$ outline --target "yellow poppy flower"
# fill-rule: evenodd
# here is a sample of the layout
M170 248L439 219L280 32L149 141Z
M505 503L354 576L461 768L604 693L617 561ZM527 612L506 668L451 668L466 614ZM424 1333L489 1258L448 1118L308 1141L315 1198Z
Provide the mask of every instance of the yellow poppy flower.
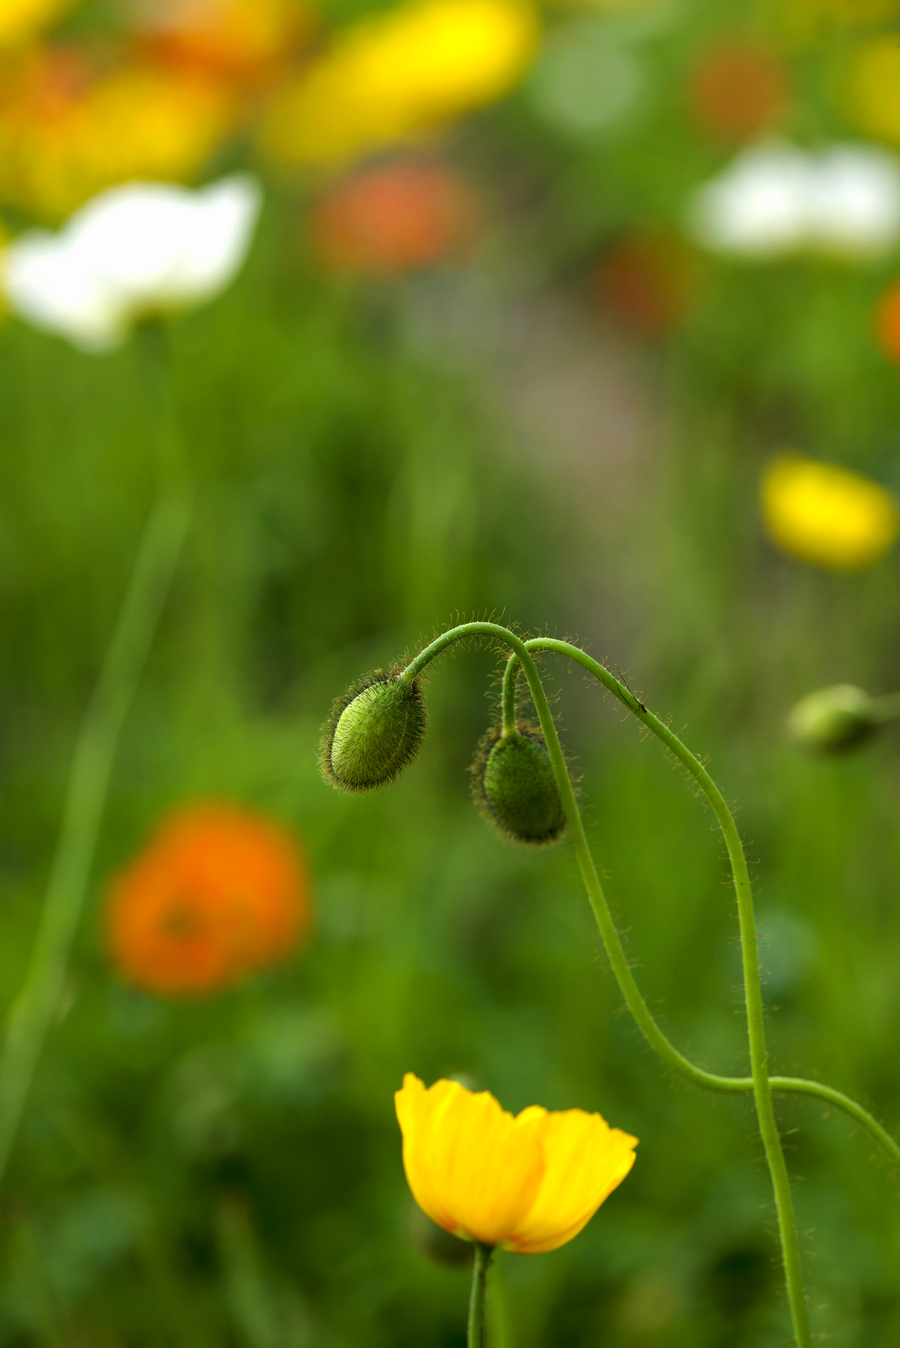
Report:
M64 11L72 6L75 0L3 0L0 4L0 46L9 46L26 40L57 19Z
M278 92L268 108L261 132L263 149L280 161L306 164L342 162L377 146L399 140L502 96L517 82L535 51L539 31L534 10L523 0L411 0L390 13L361 21L340 32L325 55Z
M403 1163L415 1201L438 1225L462 1238L523 1253L538 1253L556 1249L576 1236L633 1165L637 1139L607 1125L601 1116L576 1109L554 1113L535 1105L512 1117L489 1092L474 1094L455 1081L440 1080L427 1090L421 1080L409 1072L394 1099L403 1138Z
M864 568L881 558L894 543L900 530L900 518L894 497L878 484L846 469L793 456L782 456L771 462L764 473L761 492L764 521L771 538L779 547L799 558L831 569L848 571Z
M73 74L64 55L50 51L40 54L20 74L0 108L0 198L36 215L61 219L94 194L114 184L139 178L180 179L191 177L234 126L237 113L236 101L223 87L207 79L179 74L143 63L126 64L107 73L76 69Z

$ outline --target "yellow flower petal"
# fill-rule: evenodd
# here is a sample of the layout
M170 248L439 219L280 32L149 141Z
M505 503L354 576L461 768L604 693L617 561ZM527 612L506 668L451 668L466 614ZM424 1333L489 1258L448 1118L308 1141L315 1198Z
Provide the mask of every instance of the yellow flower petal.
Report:
M854 55L848 87L851 114L858 127L868 134L891 141L900 141L900 48L893 34L862 45Z
M524 0L410 0L390 13L359 21L338 34L326 54L275 95L266 113L261 133L263 148L277 160L306 164L340 162L378 145L409 138L438 123L500 97L512 87L524 71L536 49L538 28L535 12Z
M877 561L894 543L900 530L900 517L894 497L877 483L844 469L793 456L785 456L774 460L764 472L761 495L764 520L772 540L786 551L806 561L837 570L858 570Z
M435 1222L456 1235L528 1254L553 1249L573 1238L632 1167L636 1139L609 1127L600 1116L575 1110L554 1114L534 1105L513 1118L488 1092L473 1094L455 1082L441 1080L427 1090L419 1079L408 1073L394 1099L403 1136L403 1159L408 1182L418 1204Z
M611 1128L599 1114L591 1114L577 1109L545 1115L542 1139L546 1164L545 1173L532 1206L508 1242L508 1247L522 1253L536 1253L555 1249L575 1236L628 1173L634 1162L637 1139L620 1130Z
M453 1081L440 1081L428 1090L414 1075L406 1074L403 1089L395 1096L397 1112L404 1138L403 1159L411 1191L425 1212L446 1229L488 1244L498 1244L521 1221L534 1199L545 1170L540 1139L544 1111L536 1117L516 1118L502 1110L497 1101L486 1091L475 1095Z
M38 31L56 20L63 12L73 4L75 0L3 0L0 4L0 46L10 45L30 38Z

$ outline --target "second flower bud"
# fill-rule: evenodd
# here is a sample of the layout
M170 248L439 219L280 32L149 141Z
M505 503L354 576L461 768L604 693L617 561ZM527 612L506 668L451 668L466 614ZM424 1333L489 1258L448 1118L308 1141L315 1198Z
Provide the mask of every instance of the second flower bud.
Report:
M527 727L506 735L496 728L481 739L472 769L474 797L483 814L505 835L519 842L535 845L551 843L565 833L566 816L546 744L539 730Z

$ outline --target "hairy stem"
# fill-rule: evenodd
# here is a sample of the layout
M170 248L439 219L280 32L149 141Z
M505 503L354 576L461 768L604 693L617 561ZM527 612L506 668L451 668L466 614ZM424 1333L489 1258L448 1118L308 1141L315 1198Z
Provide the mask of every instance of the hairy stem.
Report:
M672 731L652 713L608 670L577 647L554 639L537 638L524 643L529 651L549 650L578 663L595 677L675 755L697 782L713 809L724 834L737 890L737 877L741 870L746 874L746 861L733 819L724 798L701 763ZM815 1081L797 1077L769 1076L771 1090L805 1094L822 1100L842 1110L863 1126L894 1161L900 1164L900 1145L866 1109L844 1093ZM644 1015L654 1020L641 996L639 1004L633 1004L629 988L619 979L620 986L629 1008L651 1044L659 1051L659 1039L664 1040L670 1051L661 1054L668 1063L696 1084L721 1092L750 1092L754 1090L754 1077L728 1077L704 1072L676 1051L653 1020L655 1036L646 1033ZM509 659L504 675L504 698L514 702L515 686L520 669L518 657L514 655ZM627 962L617 933L613 930L616 945ZM619 959L610 958L618 979ZM739 871L734 871L736 859Z
M119 735L140 677L188 525L189 507L187 497L181 493L162 498L155 506L146 525L128 589L96 685L80 726L69 776L62 823L35 942L23 985L10 1010L0 1056L0 1180L3 1177L45 1037L60 1000L70 951L81 911Z
M487 1274L494 1251L493 1246L479 1242L475 1244L469 1310L467 1343L469 1348L484 1348L485 1300Z
M515 728L516 682L523 668L519 652L551 650L583 666L672 750L702 787L705 779L717 791L700 763L673 733L640 702L609 670L571 644L541 637L523 643L507 629L493 623L473 622L450 629L424 650L403 673L411 678L455 641L475 637L493 637L514 650L504 670L502 689L503 733L511 733ZM697 1066L676 1049L657 1024L636 983L611 915L608 922L598 920L612 968L624 999L646 1039L668 1065L698 1086L721 1093L748 1093L754 1090L753 1076L735 1077L712 1073ZM804 1094L840 1109L861 1124L899 1166L900 1146L870 1112L844 1093L815 1081L799 1077L770 1076L771 1090ZM601 897L602 890L588 849L587 859ZM585 878L590 897L592 887Z
M720 792L696 759L675 740L682 752L678 756L692 759L693 774L700 782L714 809L727 846L733 873L739 913L749 1044L756 1111L775 1196L787 1288L797 1348L810 1348L811 1340L790 1182L773 1108L767 1064L763 1008L751 887L745 856L734 820ZM592 908L609 951L611 943L606 934L615 935L616 957L625 957L595 868L557 734L542 685L536 691L533 681L537 670L521 662L531 690L563 800L578 862ZM568 655L577 648L548 640L525 644L528 649L552 649ZM647 1008L627 965L627 981L634 986L643 1013ZM676 739L659 721L660 737ZM654 1031L659 1034L655 1021L650 1017ZM642 718L652 715L643 711Z
M499 624L472 621L442 634L413 660L401 676L410 680L452 643L471 637L493 637L512 649L502 683L502 725L505 736L516 732L516 682L520 671L525 674L554 770L583 881L617 981L630 1010L649 1043L674 1070L707 1089L730 1093L753 1092L775 1198L794 1332L798 1348L808 1348L811 1342L790 1182L773 1108L772 1091L790 1091L812 1096L846 1112L865 1128L896 1162L900 1162L900 1146L866 1109L839 1091L802 1078L769 1076L753 900L746 859L735 821L722 794L701 763L669 728L604 667L574 645L551 638L538 638L525 642ZM549 650L582 665L662 741L693 777L712 806L724 838L732 870L739 915L749 1045L752 1076L730 1077L704 1071L681 1054L659 1028L632 974L593 861L549 704L531 652Z

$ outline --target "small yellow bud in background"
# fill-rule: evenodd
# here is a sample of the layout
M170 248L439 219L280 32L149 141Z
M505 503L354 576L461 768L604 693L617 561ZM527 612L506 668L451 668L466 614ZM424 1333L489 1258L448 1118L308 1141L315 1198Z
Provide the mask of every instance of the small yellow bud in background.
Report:
M787 729L792 740L799 745L814 752L827 753L841 753L857 748L869 740L876 732L881 722L874 699L863 690L853 685L839 684L812 692L795 705L787 719Z
M365 792L387 784L396 778L414 758L421 746L427 726L427 715L419 679L403 680L399 674L378 670L362 679L337 700L323 730L319 765L325 779L338 789L350 792Z
M848 571L864 568L879 560L893 545L900 529L900 518L894 496L878 484L849 470L795 456L782 456L772 461L764 471L761 494L764 521L770 537L782 550L799 558L830 569Z

